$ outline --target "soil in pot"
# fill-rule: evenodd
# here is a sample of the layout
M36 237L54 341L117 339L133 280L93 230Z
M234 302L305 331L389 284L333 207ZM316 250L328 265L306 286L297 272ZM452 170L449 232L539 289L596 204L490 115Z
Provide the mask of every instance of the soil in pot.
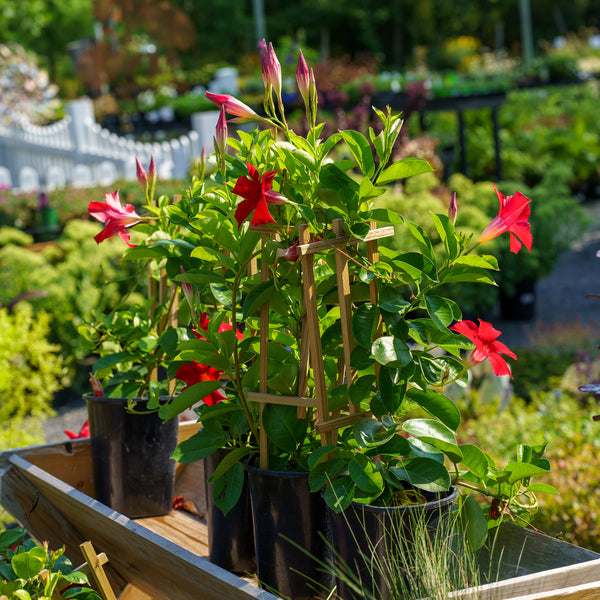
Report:
M394 597L393 589L399 582L404 566L410 563L410 557L401 556L416 535L436 535L436 531L450 531L452 503L458 498L458 490L452 487L450 491L437 500L435 494L423 493L427 497L428 503L391 507L380 507L353 502L349 508L338 514L329 509L331 542L336 558L336 573L337 597L346 600L362 600L366 597L387 600ZM350 582L359 587L362 591L355 590ZM444 526L439 523L446 519ZM340 577L339 572L345 573Z
M92 451L93 470L96 500L131 518L140 518L167 514L171 510L174 492L175 461L170 458L177 444L178 426L177 418L163 423L156 412L141 414L127 412L128 399L101 398L86 394ZM137 409L143 410L145 399L138 402Z
M327 540L328 519L326 505L320 494L309 492L308 473L264 470L250 465L246 465L249 480L255 536L255 544L258 578L261 585L293 600L311 600L333 586L332 574L323 571L318 561L325 563L330 560L330 549Z
M203 460L206 479L207 518L209 554L209 561L229 571L240 574L255 571L254 534L250 496L247 475L240 499L234 507L225 514L215 504L213 498L213 484L208 482L218 465L228 452L224 448Z

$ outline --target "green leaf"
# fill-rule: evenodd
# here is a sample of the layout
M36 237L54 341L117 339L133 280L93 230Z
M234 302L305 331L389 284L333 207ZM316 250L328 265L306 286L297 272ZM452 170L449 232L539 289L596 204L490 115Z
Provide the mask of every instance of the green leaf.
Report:
M511 462L505 466L504 470L510 472L510 476L508 480L508 484L513 484L522 479L542 474L547 474L548 470L532 464L517 462Z
M462 452L456 442L456 438L454 432L444 424L438 421L429 419L411 419L404 422L402 426L403 430L416 436L444 452L453 462L458 463L462 458Z
M368 457L361 455L355 455L348 465L348 470L353 482L364 492L371 495L380 494L383 490L383 478L381 474L377 469L375 465Z
M347 472L348 468L348 459L335 458L322 462L318 463L311 467L311 470L309 476L309 487L312 492L318 492L335 480L336 477L342 473Z
M443 243L449 260L451 261L455 259L459 253L459 249L454 227L451 220L446 215L432 214L432 218L434 222L434 225Z
M379 311L376 307L369 303L364 303L357 307L352 316L351 327L354 338L357 344L370 350L372 337L377 327L379 315Z
M487 523L487 519L481 507L472 496L467 496L462 499L460 507L460 519L462 531L471 551L476 551L480 549L486 541L488 533Z
M394 414L399 408L403 400L407 386L407 382L399 379L397 370L382 366L379 371L378 377L380 396L381 400L389 413Z
M31 579L40 573L45 568L48 557L45 549L41 547L35 547L26 552L21 552L12 557L11 562L15 575L19 578L24 579Z
M211 455L227 443L228 439L227 434L222 430L214 430L205 428L200 430L190 438L179 443L174 452L172 458L178 462L183 464L187 464L198 461Z
M371 396L374 389L374 385L376 381L376 376L370 374L359 377L350 385L349 392L350 401L354 404L359 404L364 400Z
M470 444L464 444L460 446L463 454L461 465L462 465L475 475L481 478L487 477L489 463L487 455L479 448Z
M223 477L214 482L213 492L213 496L215 503L222 511L226 515L237 503L241 495L244 483L245 474L243 465L238 462L225 473Z
M456 303L443 297L434 295L426 296L426 306L429 315L439 329L445 329L452 324L455 319Z
M438 273L434 262L423 254L415 252L410 252L398 256L393 262L394 267L406 273L414 282L418 282L424 279L428 279L434 282L438 280Z
M256 451L252 448L248 447L238 447L227 452L216 468L213 474L208 481L212 483L225 475L225 473L244 458Z
M428 162L420 158L409 157L398 161L388 167L381 172L376 181L377 185L382 185L394 182L398 180L425 173L432 172L434 169L430 166Z
M390 471L398 481L408 481L411 485L430 492L441 492L446 491L450 488L451 482L450 476L445 466L436 460L425 457L416 457L402 461L401 466L395 467L390 467Z
M351 367L357 371L361 371L370 368L374 364L374 360L371 358L370 349L365 348L361 346L356 346L351 353Z
M324 498L329 507L335 512L339 513L346 509L351 504L354 497L355 489L355 485L350 476L348 475L336 479L325 489Z
M410 308L410 302L406 301L400 291L393 285L386 284L381 286L378 293L378 306L383 310L393 313L404 313L409 306Z
M527 491L537 493L541 493L558 494L559 492L552 486L548 484L542 483L535 483L528 486Z
M453 431L457 430L461 421L460 409L447 397L441 393L429 388L422 390L416 388L412 388L407 391L406 395L408 399L417 404L431 415L439 420Z
M274 280L270 279L255 285L254 284L244 299L242 307L242 319L245 320L251 315L255 314L258 309L266 302L268 302L273 293L274 287Z
M218 389L222 388L223 384L219 381L201 381L190 386L161 406L159 410L159 415L163 420L167 421L175 417L203 399Z
M412 360L412 356L408 346L405 342L400 339L393 336L383 336L376 339L371 346L371 355L378 363L392 367L402 367L408 365Z
M464 282L462 283L473 282L482 283L492 285L497 285L494 279L484 270L479 268L468 266L455 264L443 277L443 282Z
M492 270L499 270L497 258L491 255L480 255L470 254L468 255L464 255L457 258L453 261L455 265L460 265Z
M379 446L391 440L395 433L395 429L387 429L379 420L371 418L364 418L357 421L353 427L353 435L359 446L369 448Z
M209 283L223 283L227 280L220 274L209 271L197 270L190 270L183 274L180 274L174 277L175 282L191 283L189 284L203 285Z
M297 408L292 406L273 404L267 404L264 409L262 417L262 421L269 441L282 450L293 454L305 437L307 425L305 419L299 419L297 416Z
M369 178L373 175L375 168L371 147L368 140L359 132L350 130L341 131L340 134L346 143L356 162L364 175Z

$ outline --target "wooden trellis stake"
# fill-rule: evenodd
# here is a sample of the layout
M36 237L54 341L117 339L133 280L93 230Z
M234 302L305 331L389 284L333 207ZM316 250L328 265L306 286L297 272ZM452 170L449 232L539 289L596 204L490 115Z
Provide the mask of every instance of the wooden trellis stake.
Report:
M260 319L260 378L259 393L248 392L248 400L260 403L260 419L266 403L297 406L299 418L304 416L307 406L317 410L316 428L321 436L322 445L335 444L338 429L354 422L368 414L349 401L344 414L339 411L329 411L321 342L314 270L315 255L321 252L334 249L336 253L335 261L343 347L343 359L340 364L338 381L345 382L349 389L355 375L349 362L354 344L351 328L352 309L348 257L342 248L363 242L367 242L367 257L372 265L378 260L377 242L394 234L393 226L375 229L375 224L371 224L371 230L363 241L344 234L344 224L342 220L335 220L332 225L336 238L311 242L308 225L299 225L297 253L301 256L303 296L305 316L303 321L300 354L300 368L298 384L298 396L284 396L267 393L269 325L269 305L267 301L261 306ZM260 466L268 469L268 458L267 437L261 422L259 446L260 450ZM309 368L313 368L314 398L306 397ZM377 303L377 287L373 280L370 284L370 298L373 303ZM269 274L267 264L261 263L261 281L267 281ZM261 227L263 248L269 236Z

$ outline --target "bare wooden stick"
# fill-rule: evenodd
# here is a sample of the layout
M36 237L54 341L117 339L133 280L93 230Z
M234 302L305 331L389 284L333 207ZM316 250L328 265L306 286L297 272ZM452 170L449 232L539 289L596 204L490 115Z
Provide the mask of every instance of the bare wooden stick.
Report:
M247 397L248 400L253 402L266 403L304 407L311 407L318 408L317 399L305 396L288 396L258 392L248 392Z
M116 600L116 597L108 580L98 556L91 542L87 541L80 545L81 551L86 561L90 567L91 575L95 582L99 592L104 600Z

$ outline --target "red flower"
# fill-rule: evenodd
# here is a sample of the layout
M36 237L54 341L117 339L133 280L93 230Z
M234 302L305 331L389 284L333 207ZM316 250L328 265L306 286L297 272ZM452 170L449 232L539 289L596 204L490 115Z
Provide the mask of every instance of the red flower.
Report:
M200 364L195 361L180 366L176 373L176 378L184 381L187 385L184 390L197 383L208 381L219 381L223 372L212 367ZM203 401L207 406L212 406L226 398L223 390L219 389L213 392L204 398Z
M198 326L206 332L208 332L209 314L205 312L200 314ZM219 327L219 333L230 330L233 328L229 323L222 322ZM206 340L204 336L197 331L199 330L195 327L192 328L192 332L197 339ZM236 336L238 340L243 340L244 335L243 332L238 329L236 331Z
M238 179L232 192L246 199L238 205L235 213L235 217L239 226L254 210L254 215L251 221L251 225L260 225L270 223L275 223L275 221L269 212L267 204L280 204L286 201L284 197L271 189L272 183L275 175L278 171L266 172L261 178L256 168L252 164L247 164L248 172L251 177L243 176Z
M116 234L124 240L130 248L136 245L130 243L130 236L127 228L139 223L141 219L139 215L135 212L135 208L129 204L122 206L119 199L119 189L111 194L105 194L105 203L93 201L89 203L88 210L90 215L106 225L104 229L98 234L94 238L98 244L104 240L111 237Z
M77 434L69 430L65 430L64 433L71 439L90 438L90 433L88 421L87 419L82 426Z
M479 239L479 243L491 240L507 231L510 233L510 248L511 252L517 253L520 249L523 243L531 253L532 237L528 220L530 216L530 200L521 193L517 191L514 196L505 196L494 187L500 203L500 208L498 214L484 230Z
M518 358L504 343L495 340L502 334L489 323L479 319L479 327L472 321L464 320L456 323L450 329L465 336L475 344L475 349L472 353L470 359L473 364L477 364L489 358L495 375L508 375L512 378L510 369L505 359L500 354L504 354L514 359Z

